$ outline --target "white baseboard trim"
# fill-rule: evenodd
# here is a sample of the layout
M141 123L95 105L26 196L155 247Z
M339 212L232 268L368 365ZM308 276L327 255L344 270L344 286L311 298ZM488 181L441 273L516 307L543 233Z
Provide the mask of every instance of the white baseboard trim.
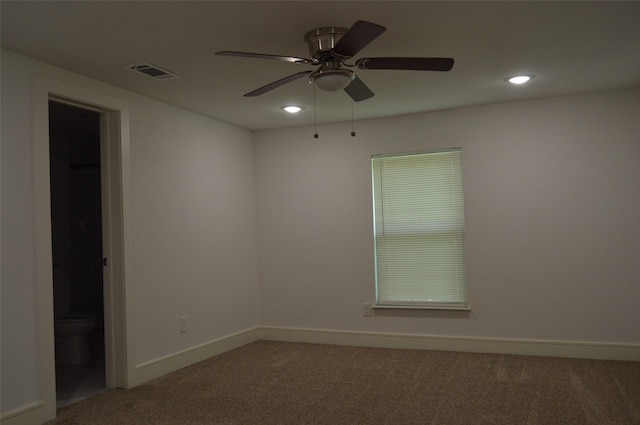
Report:
M258 340L258 328L252 328L247 330L236 333L181 351L159 359L136 366L136 385L144 383L163 376L167 374L239 347Z
M430 350L488 353L543 356L608 360L617 360L640 361L640 344L631 344L571 341L484 338L470 337L456 337L408 334L384 333L277 327L262 326L258 330L259 339L281 341L360 346L387 348L421 349Z
M172 372L260 339L266 340L375 347L487 353L612 360L640 361L640 344L520 339L440 336L428 335L368 332L262 326L229 335L153 361L136 366L136 385L161 377Z
M137 366L135 386L163 376L180 369L258 340L264 340L390 348L415 349L542 356L610 360L640 361L640 344L634 344L570 341L462 337L428 335L369 332L263 326L259 326L226 336ZM0 425L29 425L40 424L55 417L55 413L48 412L41 400L0 414Z
M27 425L40 424L55 417L55 412L53 417L50 416L49 412L45 412L44 406L44 402L40 401L37 401L30 404L3 413L0 417L0 424L5 425Z

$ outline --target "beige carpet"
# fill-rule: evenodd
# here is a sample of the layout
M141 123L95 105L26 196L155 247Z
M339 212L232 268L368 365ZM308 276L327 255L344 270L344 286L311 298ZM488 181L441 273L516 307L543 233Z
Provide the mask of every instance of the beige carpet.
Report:
M599 361L521 356L369 348L258 341L130 390L112 390L60 410L57 419L48 423L57 425L150 424L424 424L575 425L621 425L640 424L640 362Z

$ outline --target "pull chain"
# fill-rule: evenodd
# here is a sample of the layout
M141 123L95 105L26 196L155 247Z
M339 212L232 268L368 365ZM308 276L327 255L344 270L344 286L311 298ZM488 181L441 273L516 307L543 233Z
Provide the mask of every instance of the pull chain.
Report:
M314 111L314 130L315 132L313 137L317 139L319 136L317 132L317 113L316 108L317 110L316 103L316 87L314 83L313 86L313 91Z
M351 101L351 125L352 129L351 134L352 137L355 137L356 134L354 130L354 103L352 99Z

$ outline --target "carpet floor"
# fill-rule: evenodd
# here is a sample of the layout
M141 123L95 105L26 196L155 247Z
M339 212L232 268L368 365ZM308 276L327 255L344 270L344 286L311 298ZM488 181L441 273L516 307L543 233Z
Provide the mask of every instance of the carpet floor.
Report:
M47 425L117 425L292 424L344 424L517 425L640 425L640 362L589 360L523 356L358 347L257 341L129 390L114 389L59 410L57 418Z

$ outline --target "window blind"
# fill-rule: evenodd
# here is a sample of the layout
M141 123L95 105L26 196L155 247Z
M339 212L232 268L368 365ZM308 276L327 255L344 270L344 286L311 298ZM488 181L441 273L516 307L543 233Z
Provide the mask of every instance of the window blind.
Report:
M461 149L418 154L372 157L377 304L381 306L421 306L449 308L467 308L464 245L464 206Z

